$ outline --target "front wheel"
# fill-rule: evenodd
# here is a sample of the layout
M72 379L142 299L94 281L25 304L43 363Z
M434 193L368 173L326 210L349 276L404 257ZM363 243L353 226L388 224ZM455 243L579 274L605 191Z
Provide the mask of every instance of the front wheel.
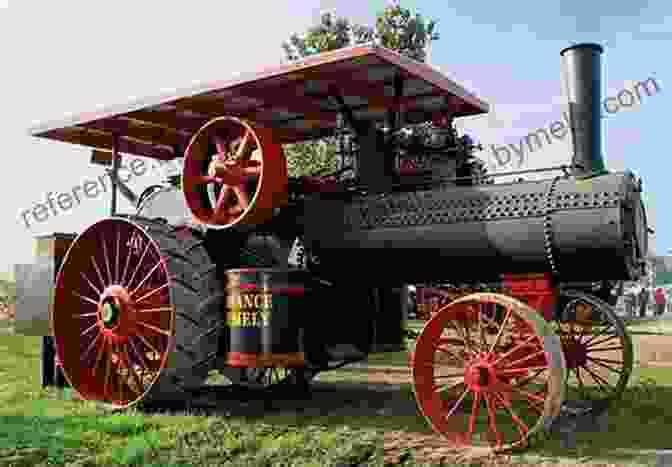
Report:
M511 297L492 293L477 293L462 297L439 309L427 323L418 339L411 361L415 396L420 411L436 431L446 437L454 447L500 451L512 448L526 446L529 438L549 428L559 413L564 397L565 364L559 339L541 315L529 306Z

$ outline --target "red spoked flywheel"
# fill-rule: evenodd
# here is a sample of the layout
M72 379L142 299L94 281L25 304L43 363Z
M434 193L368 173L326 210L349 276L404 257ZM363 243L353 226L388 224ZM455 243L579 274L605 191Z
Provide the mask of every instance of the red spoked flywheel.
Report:
M257 225L272 218L274 209L285 205L287 201L287 166L281 145L275 142L271 131L235 117L226 116L213 119L204 125L193 137L186 151L183 173L183 190L187 204L196 220L209 225L226 227L236 224Z
M565 364L558 336L540 314L525 304L508 296L490 293L478 293L463 297L440 309L428 322L418 339L411 361L415 396L419 408L434 430L446 437L453 446L460 448L484 448L497 451L525 446L529 437L543 429L559 412L564 395Z

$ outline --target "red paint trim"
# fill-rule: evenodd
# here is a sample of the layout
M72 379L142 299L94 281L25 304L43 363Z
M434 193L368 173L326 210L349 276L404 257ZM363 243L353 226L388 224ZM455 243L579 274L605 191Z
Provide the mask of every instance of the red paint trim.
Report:
M304 287L289 287L285 288L279 287L270 288L270 289L261 287L256 284L241 284L236 287L242 290L257 290L272 294L283 295L303 295L308 290Z
M513 297L526 302L532 307L541 313L547 321L552 321L558 297L558 292L551 273L541 273L539 274L527 274L523 275L507 274L502 274L502 282L503 288L510 290Z
M226 360L226 365L234 367L263 367L268 366L285 367L293 367L305 365L305 356L302 352L284 354L258 353L228 352Z

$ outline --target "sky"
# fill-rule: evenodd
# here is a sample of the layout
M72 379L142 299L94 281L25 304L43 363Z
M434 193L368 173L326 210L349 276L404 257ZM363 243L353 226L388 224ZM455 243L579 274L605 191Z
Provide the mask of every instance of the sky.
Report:
M2 55L0 86L0 130L3 162L0 174L3 190L0 213L4 220L0 248L0 271L9 271L15 263L33 262L33 236L55 232L77 232L110 213L109 195L83 201L80 205L27 228L20 213L45 199L47 192L66 192L103 174L101 167L89 165L90 149L30 137L27 130L36 124L210 81L232 78L237 74L280 63L285 58L280 44L293 33L307 30L325 10L371 26L386 1L326 1L290 0L231 2L87 1L39 2L35 0L0 0L0 48ZM566 103L561 84L560 49L578 42L597 42L603 46L603 97L614 96L649 78L655 78L661 91L628 108L623 106L603 120L603 154L608 170L630 170L643 179L649 223L657 232L649 241L657 255L672 251L672 222L666 214L666 200L672 196L669 130L666 110L672 102L672 63L667 59L672 41L672 5L667 0L630 2L558 0L513 2L404 0L401 5L416 10L427 18L436 18L441 38L432 45L430 63L491 105L490 114L460 122L458 126L486 147L480 154L494 172L543 167L569 162L571 149L569 137L545 146L501 166L494 157L491 147L518 143L527 134L561 119ZM155 172L131 180L130 186L137 192L161 179ZM130 212L130 205L120 200L121 212Z

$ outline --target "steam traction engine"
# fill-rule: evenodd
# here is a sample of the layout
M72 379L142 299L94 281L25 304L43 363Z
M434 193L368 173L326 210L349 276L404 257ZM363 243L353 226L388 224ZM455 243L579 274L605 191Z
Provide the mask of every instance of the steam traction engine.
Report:
M632 364L632 343L610 305L585 289L572 289L572 283L631 280L640 275L648 236L639 180L630 173L607 173L601 160L599 123L600 47L588 43L562 51L567 78L574 152L571 164L548 169L547 179L498 184L479 167L472 138L457 135L452 119L486 113L488 106L434 69L378 47L343 48L228 83L218 83L34 129L31 134L108 151L115 174L122 153L167 160L184 157L181 189L160 186L142 197L135 215L115 215L90 225L71 242L55 281L49 328L66 379L82 397L123 408L140 402L189 397L213 369L221 372L235 385L269 386L281 381L305 385L317 373L365 358L370 353L401 345L403 320L401 291L405 284L470 283L471 293L461 293L431 316L417 340L410 362L418 408L436 430L458 445L489 445L497 449L524 445L531 436L549 427L568 397L596 403L616 400L626 385ZM288 178L283 145L328 136L337 137L340 166L335 174Z

